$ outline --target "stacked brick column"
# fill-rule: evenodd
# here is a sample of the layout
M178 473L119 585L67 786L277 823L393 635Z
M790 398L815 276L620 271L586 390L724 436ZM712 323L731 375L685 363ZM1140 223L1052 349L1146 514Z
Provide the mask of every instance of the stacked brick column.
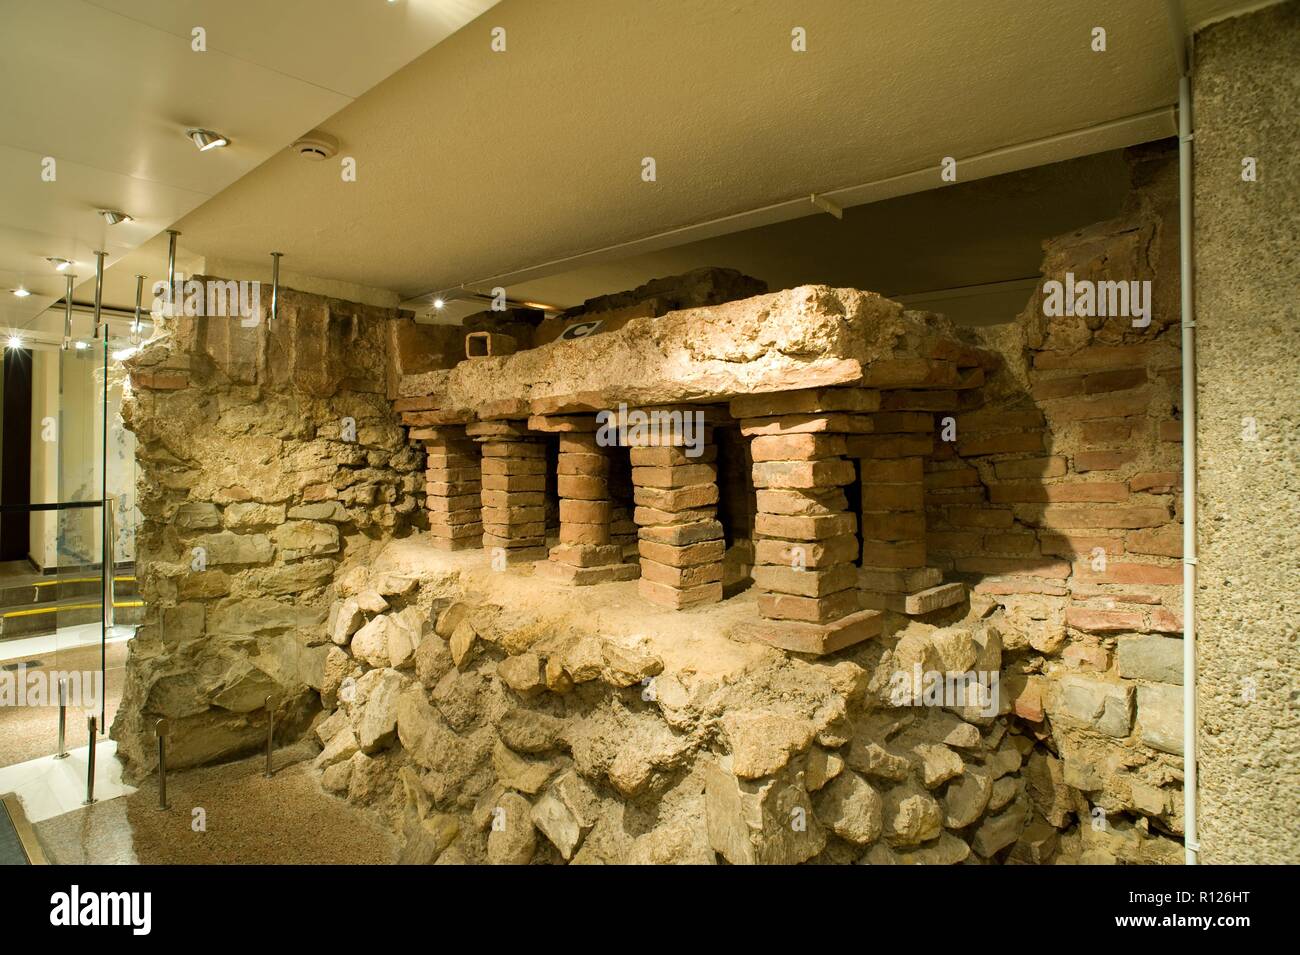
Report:
M660 431L646 441L629 440L635 508L633 518L638 527L638 549L641 571L640 594L652 603L678 609L722 600L723 559L725 550L723 528L717 517L716 449L712 445L710 428L700 436L704 443L701 454L693 455L682 434ZM694 414L697 409L685 409L686 414Z
M465 429L482 443L482 545L488 551L504 550L508 561L534 559L545 555L545 445L519 423L501 421L472 424Z
M735 636L801 652L826 653L880 634L879 612L861 609L855 562L858 556L857 519L842 488L855 480L854 464L845 458L848 436L870 430L870 420L864 412L878 408L878 392L836 387L733 399L731 413L741 419L741 432L749 438L756 498L754 578L762 620L740 626Z
M478 547L482 538L480 463L479 447L465 435L464 427L444 426L419 430L426 453L426 499L432 544L439 549L452 550Z
M613 507L609 489L610 451L598 443L594 418L567 417L530 420L530 425L542 430L559 432L559 452L557 462L557 485L560 521L559 543L550 550L547 561L538 561L537 570L542 575L580 585L637 578L639 570L635 564L625 563L622 546L612 540Z
M862 566L859 577L864 607L910 614L923 614L955 604L964 598L964 587L959 583L942 584L942 571L927 565L923 475L925 457L933 453L933 415L921 412L890 412L873 415L873 433L852 437L848 442L849 455L860 458L862 517Z

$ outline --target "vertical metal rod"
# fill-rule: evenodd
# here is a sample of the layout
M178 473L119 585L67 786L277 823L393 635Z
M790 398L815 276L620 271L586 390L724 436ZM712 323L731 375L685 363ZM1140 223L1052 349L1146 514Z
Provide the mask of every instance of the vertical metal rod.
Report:
M59 707L58 720L58 746L54 759L66 759L69 755L66 745L66 728L67 684L66 677L60 677L58 681L58 703Z
M273 260L272 279L272 293L270 315L270 320L273 321L277 319L278 315L278 288L280 259L283 254L278 252L272 252L271 255Z
M96 276L94 306L94 317L92 337L98 340L101 323L101 310L104 260L107 254L105 251L96 251Z
M95 716L90 716L88 720L88 764L86 790L86 798L82 805L89 805L95 803L94 790L97 735L97 721Z
M274 729L274 712L272 706L272 697L268 696L265 702L268 718L267 740L266 753L266 764L264 774L265 779L273 776L272 764Z
M103 582L104 625L106 632L111 630L115 624L115 611L114 607L115 591L114 579L116 558L115 554L116 522L115 508L117 499L113 496L107 496L104 500L102 509L103 529Z
M136 275L136 299L134 316L134 320L131 329L131 344L138 344L140 339L143 286L143 284L146 276L142 275Z
M158 746L158 785L159 797L158 810L168 810L167 793L166 766L166 738L168 730L168 723L165 718L157 720L155 725L156 729Z
M71 347L72 335L72 302L75 275L66 275L64 328L62 349L66 350Z
M167 287L167 297L164 308L164 314L168 317L174 316L175 290L175 274L176 240L181 233L175 230L168 229L167 233L169 237Z

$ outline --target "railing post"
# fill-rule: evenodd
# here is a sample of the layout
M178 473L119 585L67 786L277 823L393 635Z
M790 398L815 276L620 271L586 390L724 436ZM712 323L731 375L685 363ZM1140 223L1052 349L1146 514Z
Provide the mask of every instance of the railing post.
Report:
M97 718L91 715L88 719L88 764L86 790L86 798L82 805L92 805L95 801L94 792L97 734Z
M158 791L159 797L158 810L165 810L169 809L167 801L166 738L169 727L168 721L164 718L156 720L155 728L157 736L158 754Z
M68 757L69 753L66 746L67 690L67 684L66 677L60 677L58 683L58 704L59 708L58 719L58 746L54 759L63 759Z

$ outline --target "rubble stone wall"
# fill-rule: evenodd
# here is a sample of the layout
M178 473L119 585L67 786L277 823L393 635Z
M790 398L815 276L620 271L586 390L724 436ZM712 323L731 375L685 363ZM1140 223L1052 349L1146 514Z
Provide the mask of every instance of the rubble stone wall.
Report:
M986 407L951 419L956 430L940 436L925 475L929 554L948 579L964 580L979 598L997 603L1006 656L1003 677L1015 720L1037 739L1054 776L1082 798L1086 822L1114 836L1094 843L1095 861L1143 859L1138 847L1150 834L1167 854L1182 831L1182 580L1180 366L1175 152L1160 147L1132 153L1133 191L1119 218L1046 241L1042 285L1015 324L982 331L986 346L1000 346L1008 366L986 386ZM1143 317L1046 315L1047 282L1068 280L1151 282L1150 325Z
M176 766L196 765L257 747L265 737L268 697L286 736L302 731L329 692L332 659L325 628L335 576L343 562L360 560L376 543L403 536L424 517L420 456L407 443L388 403L388 380L400 371L399 326L410 323L396 312L281 290L278 319L271 324L264 305L259 316L180 316L164 320L163 331L129 360L131 389L124 402L123 417L136 436L141 524L137 532L137 575L146 608L144 621L130 645L122 705L112 730L132 774L148 773L156 763L155 722L170 721L169 763Z

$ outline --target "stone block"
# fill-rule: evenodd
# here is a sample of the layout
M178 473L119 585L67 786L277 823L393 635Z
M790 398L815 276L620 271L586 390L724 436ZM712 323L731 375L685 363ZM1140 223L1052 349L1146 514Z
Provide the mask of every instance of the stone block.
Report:
M1064 714L1077 721L1091 725L1100 732L1116 738L1128 737L1132 726L1134 699L1134 687L1130 684L1117 684L1075 675L1066 675L1060 682L1061 695L1060 700Z
M821 656L880 635L883 627L883 614L875 610L863 610L856 613L825 624L780 620L745 621L734 626L727 635L732 639L763 644L794 652Z
M1178 686L1164 684L1141 685L1137 689L1137 720L1143 742L1155 749L1175 755L1182 755L1184 751L1183 740L1183 689Z

